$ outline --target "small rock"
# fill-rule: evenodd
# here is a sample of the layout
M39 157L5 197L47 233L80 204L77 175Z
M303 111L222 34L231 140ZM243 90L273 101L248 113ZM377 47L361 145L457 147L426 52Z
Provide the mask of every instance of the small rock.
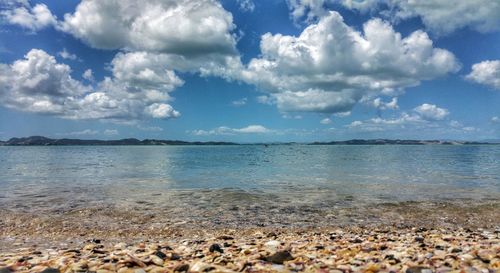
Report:
M409 267L406 271L406 273L432 273L433 271L429 268L424 267L420 266L416 266L414 267Z
M479 250L477 254L478 258L485 263L489 263L495 256L495 253L493 251L487 250Z
M175 253L172 253L168 256L170 260L177 260L181 259L181 256Z
M156 256L162 259L165 259L167 257L165 253L164 255L164 253L160 251L157 251L153 254Z
M7 267L3 267L1 268L0 269L0 273L10 273L14 271L10 269L12 268Z
M231 236L226 235L222 235L218 237L217 238L217 239L224 240L231 240L235 239Z
M162 258L161 258L156 255L152 255L151 257L151 261L155 264L159 266L162 266L164 262Z
M40 272L41 273L59 273L61 272L57 269L53 268L48 267L50 268L47 268Z
M215 251L222 253L224 252L219 244L212 244L209 249L210 252L217 252Z
M416 238L415 236L415 241L418 242L422 243L423 241L424 243L424 238L419 236L417 236Z
M290 252L288 251L279 251L270 256L269 256L262 258L266 261L271 262L277 264L283 264L284 260L285 261L293 260L294 259Z
M457 253L462 252L462 249L458 248L454 248L450 251L453 253Z
M273 250L276 251L281 244L281 242L276 240L271 240L267 242L264 245L268 248Z
M277 234L275 232L271 232L267 234L267 237L277 237Z
M189 265L187 264L184 264L180 265L176 267L175 267L174 271L177 272L187 272L189 269Z

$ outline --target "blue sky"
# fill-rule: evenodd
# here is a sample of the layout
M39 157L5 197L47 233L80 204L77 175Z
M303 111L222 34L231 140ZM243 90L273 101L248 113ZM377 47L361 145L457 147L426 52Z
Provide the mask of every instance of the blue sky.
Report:
M0 139L33 135L55 137L113 139L129 137L194 140L223 140L245 142L276 141L321 141L359 138L456 139L476 140L500 139L500 1L480 0L435 1L383 0L321 0L259 1L255 0L111 1L48 1L0 0Z

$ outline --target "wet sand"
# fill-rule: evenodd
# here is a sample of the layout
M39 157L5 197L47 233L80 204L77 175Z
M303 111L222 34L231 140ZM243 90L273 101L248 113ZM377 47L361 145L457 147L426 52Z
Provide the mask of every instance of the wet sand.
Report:
M39 272L47 268L54 268L62 272L167 272L188 270L192 272L223 272L239 271L250 272L273 271L354 272L432 272L459 272L463 269L467 272L499 272L500 268L500 202L464 201L457 202L419 202L385 203L368 206L346 207L325 210L296 206L269 207L252 205L230 209L224 208L169 210L145 207L140 204L136 207L101 206L86 208L30 212L14 210L0 210L0 266L4 271Z

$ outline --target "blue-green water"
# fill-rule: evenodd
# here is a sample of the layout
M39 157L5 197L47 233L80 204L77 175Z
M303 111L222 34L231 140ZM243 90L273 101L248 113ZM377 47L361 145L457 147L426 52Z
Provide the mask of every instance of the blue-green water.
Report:
M500 200L500 145L458 146L330 146L286 145L243 145L239 146L100 146L36 147L0 147L0 208L12 210L60 210L100 205L135 206L198 208L239 206L243 202L250 205L261 204L272 206L279 204L302 205L315 208L406 201L475 200L479 201Z

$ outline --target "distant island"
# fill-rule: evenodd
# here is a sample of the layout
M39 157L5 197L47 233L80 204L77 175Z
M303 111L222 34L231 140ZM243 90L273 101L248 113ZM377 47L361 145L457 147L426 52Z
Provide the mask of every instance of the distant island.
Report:
M133 145L137 146L142 145L246 145L239 143L231 142L209 141L203 142L199 141L189 142L191 141L147 139L141 140L134 138L130 138L115 140L101 140L71 139L66 138L58 139L54 139L41 136L31 136L20 138L12 138L6 141L0 141L0 146L59 146L82 145L88 146L107 145ZM353 140L322 142L303 143L309 145L481 145L500 144L495 142L456 141L446 140L418 140L364 139L353 139ZM253 143L263 145L276 145L297 144L293 142L285 143Z
M41 136L30 136L32 137L16 138L12 138L7 141L0 141L0 146L58 146L81 145L91 146L96 145L235 145L238 143L226 142L217 142L213 141L203 142L192 142L176 140L161 140L149 139L139 140L134 138L130 138L115 140L97 140L75 139L61 138L63 139L53 139Z

